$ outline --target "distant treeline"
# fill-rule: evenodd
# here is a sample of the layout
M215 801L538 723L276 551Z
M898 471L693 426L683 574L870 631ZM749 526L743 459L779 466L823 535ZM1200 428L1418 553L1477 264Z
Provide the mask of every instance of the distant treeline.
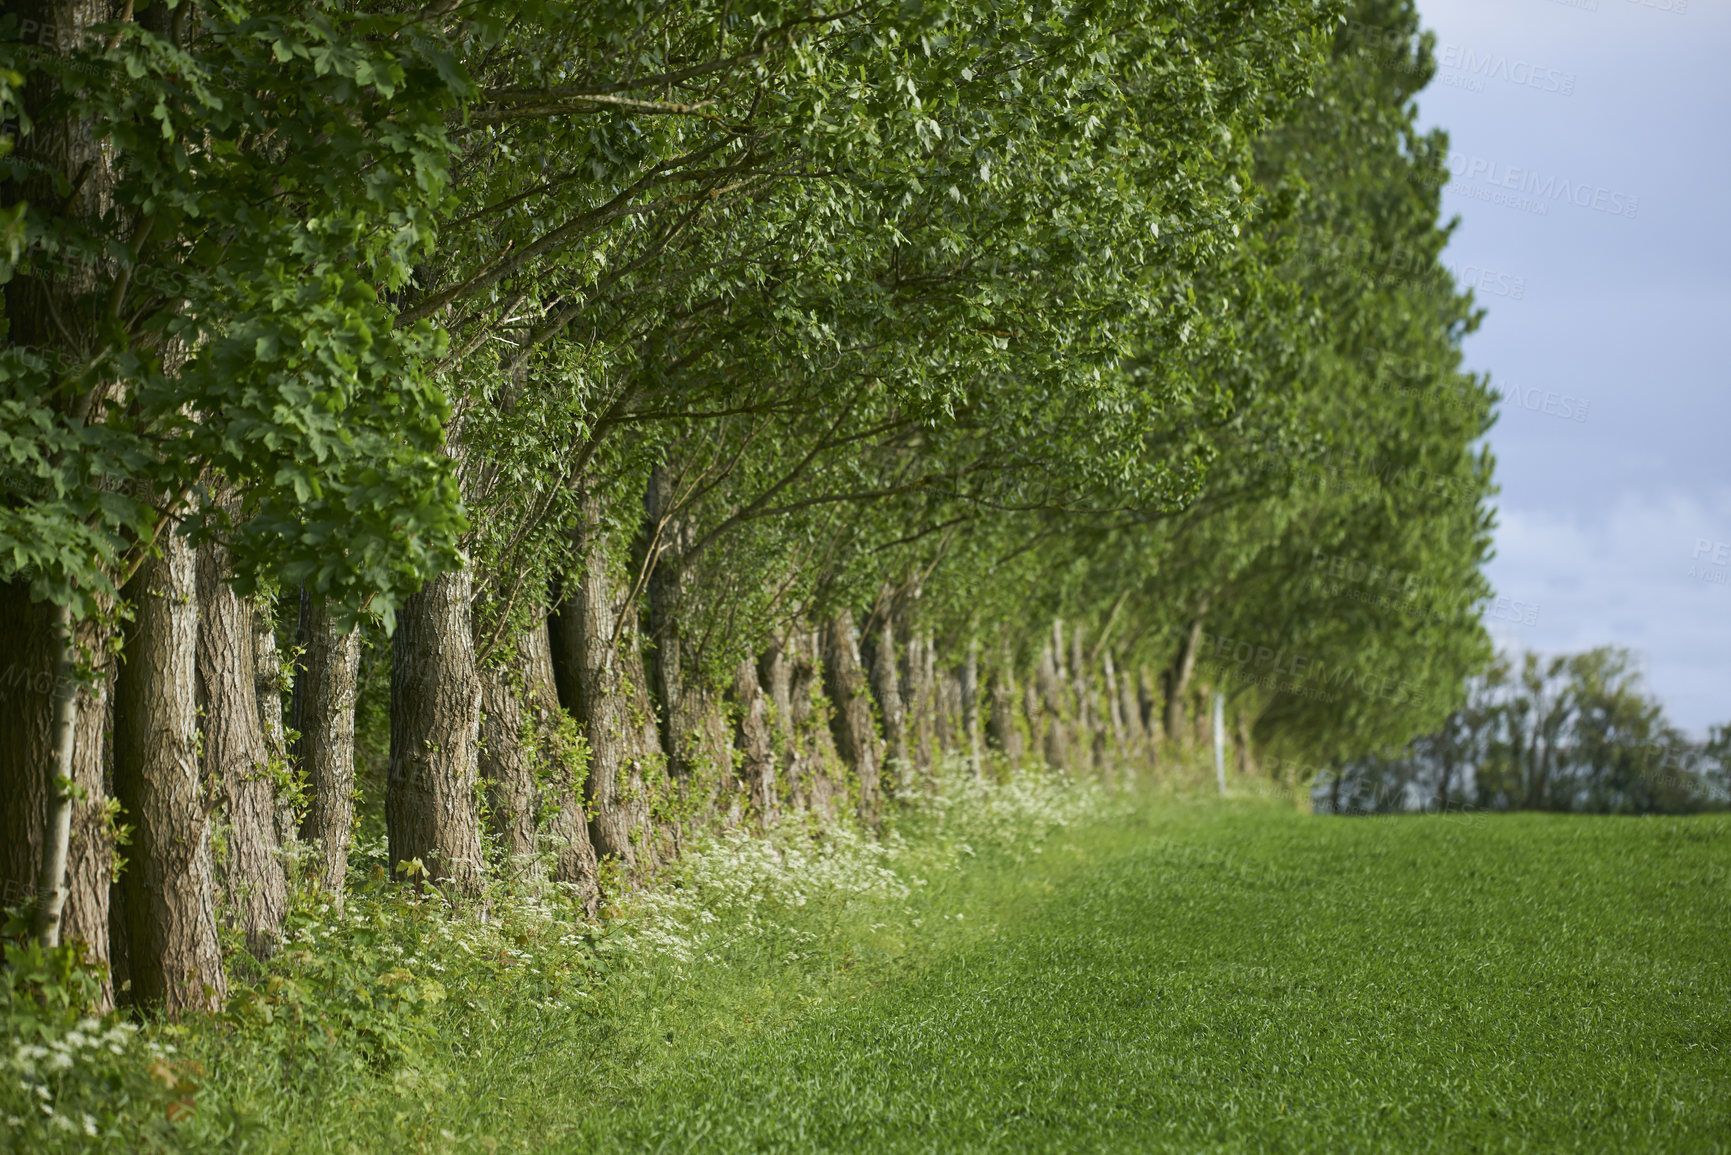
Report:
M1605 646L1576 655L1545 658L1528 652L1517 663L1504 656L1471 683L1468 701L1433 732L1416 739L1398 756L1361 758L1320 776L1314 796L1320 808L1341 814L1465 808L1502 810L1523 809L1603 813L1680 813L1731 807L1731 726L1714 726L1704 741L1693 740L1665 719L1661 705L1646 694L1629 652Z

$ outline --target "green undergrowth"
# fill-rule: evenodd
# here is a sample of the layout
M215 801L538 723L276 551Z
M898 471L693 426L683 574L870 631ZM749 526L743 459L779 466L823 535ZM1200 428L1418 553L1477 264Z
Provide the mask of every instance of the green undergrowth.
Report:
M222 1015L134 1027L115 1015L98 1022L67 1007L39 1007L22 990L64 988L41 959L33 973L13 967L4 1012L12 1036L0 1107L7 1150L513 1150L532 1149L585 1114L601 1088L631 1087L727 1037L756 1035L903 978L974 932L966 913L1011 903L1022 866L1039 860L1052 833L1127 810L1099 787L1035 772L981 785L952 765L936 790L894 807L879 837L852 827L785 823L767 835L734 832L699 841L665 879L607 909L601 923L585 923L556 892L516 893L496 887L483 907L458 911L387 878L380 846L356 847L345 909L304 895L285 924L285 949L263 968L242 957L231 969L231 996Z
M950 783L944 802L897 816L881 843L842 833L712 842L678 876L589 933L527 909L496 909L485 927L385 891L357 898L381 945L356 946L357 932L317 931L264 979L305 984L295 996L254 995L222 1020L147 1029L123 1048L143 1097L101 1129L125 1149L356 1151L1731 1151L1731 819L1488 815L1370 819L1314 817L1265 799L1202 800L1159 793L1116 795L1033 776L984 794ZM337 969L378 975L380 1020L342 1019ZM65 1124L32 1124L31 1139L77 1147ZM149 1071L185 1072L197 1090L167 1091ZM54 1087L62 1116L83 1125L72 1090Z

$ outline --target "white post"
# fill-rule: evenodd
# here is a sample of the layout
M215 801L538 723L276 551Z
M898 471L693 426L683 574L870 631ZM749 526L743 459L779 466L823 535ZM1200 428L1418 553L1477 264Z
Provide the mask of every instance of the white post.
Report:
M1226 787L1224 750L1225 738L1224 715L1224 695L1217 691L1214 696L1213 722L1214 752L1215 765L1219 792L1223 797L1226 793Z

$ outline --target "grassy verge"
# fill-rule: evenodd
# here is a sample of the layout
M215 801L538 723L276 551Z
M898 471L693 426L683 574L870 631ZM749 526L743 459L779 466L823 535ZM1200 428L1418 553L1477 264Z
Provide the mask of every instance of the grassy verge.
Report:
M880 841L846 828L783 827L770 838L728 837L694 848L671 879L611 911L603 927L577 923L556 896L490 895L485 914L452 911L386 881L382 846L356 848L345 911L305 898L287 921L287 948L260 973L237 966L225 1014L133 1030L123 1023L54 1018L15 993L0 1019L13 1035L0 1100L5 1150L482 1151L541 1149L595 1116L599 1102L620 1102L726 1040L785 1028L821 1008L894 984L979 932L978 911L1013 908L1029 884L1019 872L1040 859L1052 832L1124 810L1098 790L1032 774L983 789L953 774L941 795L896 813Z
M179 1051L156 1059L200 1084L176 1113L153 1081L130 1115L97 1124L133 1146L239 1150L1035 1150L1593 1150L1731 1151L1731 818L1311 818L1271 804L1142 800L1132 807L1027 781L1009 792L910 817L886 846L840 840L718 844L597 939L520 911L485 928L405 906L397 937L418 953L396 961L401 1039L366 1039L333 1019L334 996L271 1004L270 1016L146 1033ZM1048 838L1033 814L1058 811L1067 823ZM301 948L322 960L350 933Z

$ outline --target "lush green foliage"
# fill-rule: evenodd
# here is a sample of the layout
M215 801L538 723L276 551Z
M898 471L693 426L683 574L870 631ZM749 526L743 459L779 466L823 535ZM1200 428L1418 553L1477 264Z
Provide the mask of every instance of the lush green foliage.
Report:
M10 16L0 46L0 105L18 118L1 178L16 197L13 244L0 262L0 282L63 287L51 331L18 332L30 294L11 296L10 340L0 362L1 454L16 501L0 510L0 574L28 576L37 592L90 614L148 549L165 517L204 510L218 477L241 490L245 513L231 529L242 584L287 579L389 615L400 595L455 559L456 490L438 452L449 405L425 369L443 341L430 325L400 327L388 299L434 240L436 215L448 195L450 149L444 122L467 90L452 58L409 19L294 8L186 5L113 25L53 31L62 51L47 50ZM67 126L91 125L108 154L67 175L29 146ZM71 212L87 181L103 185L100 212ZM27 108L26 92L52 85L52 96Z
M1403 742L1457 705L1463 677L1488 656L1479 620L1488 529L1490 392L1459 369L1458 343L1476 316L1439 263L1443 138L1417 133L1411 100L1434 70L1411 0L1290 0L1264 5L1098 0L1041 10L995 0L847 5L761 0L750 4L488 3L375 14L344 5L180 3L61 42L5 41L0 102L19 114L7 164L9 346L0 362L0 448L12 495L0 507L0 573L87 613L104 604L174 518L232 538L239 585L288 583L383 617L427 575L470 563L486 656L570 574L571 523L584 496L601 496L619 586L636 591L659 564L680 568L682 664L715 680L773 629L828 606L888 609L954 653L979 640L988 666L1027 665L1053 615L1118 632L1121 662L1164 668L1203 604L1213 633L1323 664L1362 690L1327 696L1216 670L1261 741L1317 761ZM1410 628L1316 589L1318 550L1447 588L1449 608ZM83 132L102 145L100 211L80 209L80 178L40 149ZM645 527L641 500L652 468L672 475L672 507Z

